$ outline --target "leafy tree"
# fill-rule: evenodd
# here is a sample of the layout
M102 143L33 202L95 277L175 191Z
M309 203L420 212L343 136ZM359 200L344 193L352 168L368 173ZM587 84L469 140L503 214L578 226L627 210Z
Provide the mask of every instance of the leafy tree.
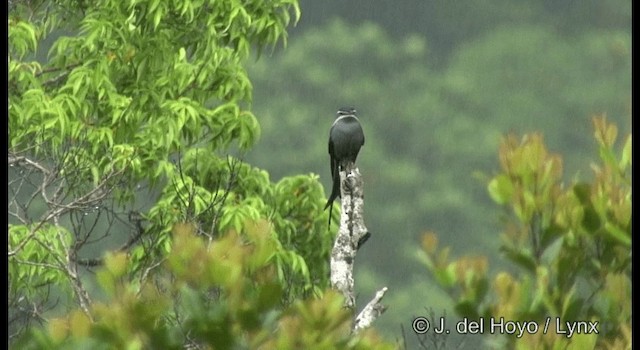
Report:
M100 1L96 2L35 0L10 3L9 32L9 310L12 339L26 332L36 336L22 338L24 347L175 348L185 345L223 347L274 344L290 349L318 340L347 347L368 344L369 332L355 339L342 332L347 318L337 306L343 302L330 293L320 298L328 284L328 259L332 238L328 233L322 188L315 175L296 175L271 183L268 173L241 160L260 135L258 120L251 111L252 87L244 65L252 49L272 48L286 40L286 27L300 17L297 1ZM53 42L45 62L36 61L45 40ZM48 331L33 330L33 322L48 323ZM287 329L275 337L274 329Z
M570 348L583 349L604 348L617 349L631 347L631 136L626 136L620 152L615 150L617 127L602 116L593 119L595 138L599 149L600 163L592 165L594 180L590 183L575 181L567 186L562 182L562 158L546 150L541 134L527 134L519 140L514 134L503 138L499 154L501 171L489 181L488 188L492 198L505 209L505 230L502 236L501 252L518 270L499 271L493 278L488 276L487 258L483 256L464 256L452 261L448 258L449 248L438 248L437 236L433 233L423 236L423 261L441 286L449 292L456 304L456 311L462 316L476 320L480 318L524 322L534 321L540 326L537 331L524 332L522 337L506 335L492 341L510 348ZM569 327L565 322L597 322L596 333L590 327L581 329L581 334L566 335ZM544 329L548 319L550 326Z
M246 222L242 232L231 231L221 237L211 240L197 236L195 225L174 224L172 247L160 269L159 278L139 284L131 282L127 272L131 257L122 252L106 254L103 268L96 273L99 283L109 296L106 302L94 302L90 316L80 310L72 311L68 315L50 320L46 329L35 330L30 339L23 339L17 346L44 348L80 348L105 349L120 348L135 349L158 348L166 349L201 348L227 349L232 348L301 349L391 349L390 344L386 344L370 330L351 336L351 313L343 307L343 299L337 292L329 291L320 299L297 300L284 309L281 305L283 286L277 279L277 270L271 259L278 244L267 221Z

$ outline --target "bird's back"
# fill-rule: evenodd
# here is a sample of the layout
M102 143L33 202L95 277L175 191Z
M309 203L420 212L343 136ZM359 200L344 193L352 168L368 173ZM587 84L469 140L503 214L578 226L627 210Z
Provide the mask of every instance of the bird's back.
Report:
M338 119L333 125L330 131L330 137L334 144L335 157L343 161L350 161L355 162L357 156L361 146L364 144L364 133L356 116L345 116Z

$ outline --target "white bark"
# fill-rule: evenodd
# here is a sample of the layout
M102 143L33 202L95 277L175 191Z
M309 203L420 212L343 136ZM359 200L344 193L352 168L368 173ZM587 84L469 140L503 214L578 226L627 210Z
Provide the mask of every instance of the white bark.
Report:
M354 324L353 328L353 332L356 333L363 329L370 327L373 322L386 310L386 306L381 303L381 300L388 289L384 287L377 292L375 296L365 307L356 318Z
M340 226L334 244L331 256L331 285L345 296L345 307L355 311L355 299L353 269L356 255L361 240L369 235L363 219L364 198L363 191L363 182L359 171L353 164L349 164L340 173L341 207ZM385 307L380 302L388 288L383 287L355 319L353 329L354 333L368 327L385 311Z

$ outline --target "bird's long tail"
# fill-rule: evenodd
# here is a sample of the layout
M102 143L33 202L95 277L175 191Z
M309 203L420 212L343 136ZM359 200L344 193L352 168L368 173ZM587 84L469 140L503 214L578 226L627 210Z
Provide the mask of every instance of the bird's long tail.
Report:
M325 206L324 209L325 210L330 206L331 206L335 199L339 196L340 186L340 178L338 169L334 169L336 170L333 173L333 184L331 193Z
M325 206L324 209L325 210L330 207L329 220L328 226L330 227L332 216L333 203L335 199L339 196L340 186L340 180L339 169L334 169L333 174L333 184L331 193Z
M332 214L333 204L330 205L330 210L328 218L328 229L330 229L330 227L332 219Z

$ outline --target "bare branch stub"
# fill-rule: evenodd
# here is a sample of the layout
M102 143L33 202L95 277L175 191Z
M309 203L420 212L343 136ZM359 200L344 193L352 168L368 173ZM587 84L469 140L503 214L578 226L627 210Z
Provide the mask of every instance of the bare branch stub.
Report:
M363 329L370 327L373 322L383 313L386 311L386 307L380 302L389 288L384 287L377 292L375 296L365 307L357 316L354 323L353 332L356 333Z

